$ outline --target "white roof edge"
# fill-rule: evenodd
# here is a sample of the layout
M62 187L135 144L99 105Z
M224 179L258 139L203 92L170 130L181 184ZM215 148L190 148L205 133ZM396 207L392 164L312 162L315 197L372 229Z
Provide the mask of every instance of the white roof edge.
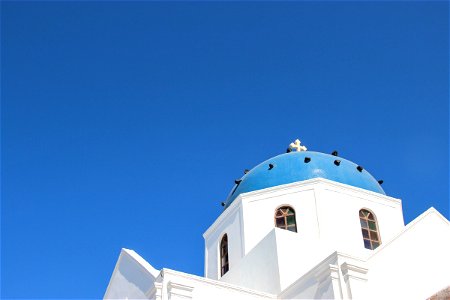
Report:
M141 266L151 275L155 278L159 276L160 271L156 269L152 266L143 258L137 253L134 250L123 248L122 247L119 259L120 261L120 256L125 255L129 256Z
M393 242L399 238L406 232L410 230L416 226L417 224L428 216L432 214L434 214L440 218L443 222L450 226L450 222L438 211L433 207L431 207L428 209L409 223L394 237L387 242L380 245L375 251L368 259L369 260L391 244Z
M395 202L400 203L401 201L400 199L376 192L353 186L328 179L319 177L309 179L275 186L240 194L239 196L243 196L246 197L254 195L261 193L286 189L293 187L301 186L319 183L325 183L332 186L343 188L350 190L354 192L365 194L379 198L386 199Z
M183 277L187 279L193 280L226 288L246 293L260 296L268 298L277 299L276 295L251 289L244 287L225 282L217 280L215 280L200 276L183 272L165 268L161 269L161 273L177 276Z
M303 281L306 277L310 276L315 273L319 269L323 268L324 265L330 265L330 261L334 260L332 259L337 259L339 255L342 255L337 251L332 251L332 252L325 256L325 258L323 259L309 270L302 275L281 291L280 290L279 296L286 292L290 289L297 285L299 282Z
M279 296L286 292L308 277L324 268L324 266L330 266L332 260L339 260L340 258L349 259L357 262L361 264L366 264L367 260L361 257L353 255L337 250L331 252L323 259L309 270L288 286L277 295Z
M431 207L422 214L418 217L418 218L423 215L428 214L426 215L433 213L434 213L439 217L445 222L449 225L450 225L450 221L446 219L446 217L441 214L438 210L433 207Z
M208 237L217 226L225 219L227 215L231 214L236 210L237 210L242 200L241 193L231 204L231 205L220 214L209 228L204 232L202 236L204 238Z

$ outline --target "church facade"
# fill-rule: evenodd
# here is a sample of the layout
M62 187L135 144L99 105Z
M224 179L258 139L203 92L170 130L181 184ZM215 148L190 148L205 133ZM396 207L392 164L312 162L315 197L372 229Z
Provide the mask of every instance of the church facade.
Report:
M408 224L404 224L401 200L386 195L381 186L382 181L378 181L362 167L338 156L337 151L331 154L309 151L298 140L289 146L288 152L269 159L248 171L237 181L224 204L224 211L203 235L205 242L205 276L201 277L168 269L157 270L132 250L122 249L105 294L104 299L427 299L435 295L448 296L450 281L450 222L432 207Z

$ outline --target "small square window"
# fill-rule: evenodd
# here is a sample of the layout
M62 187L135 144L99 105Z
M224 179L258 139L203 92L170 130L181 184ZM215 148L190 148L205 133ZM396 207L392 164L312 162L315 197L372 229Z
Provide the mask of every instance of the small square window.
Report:
M289 215L291 216L287 216L287 225L295 225L295 216L293 215Z
M369 234L368 230L364 229L362 229L363 238L369 239Z
M276 221L276 226L279 227L283 228L285 225L285 219L283 218L277 218Z
M373 241L378 241L378 234L376 232L372 231L370 231L370 239Z
M368 228L368 225L367 220L361 219L360 218L360 223L362 228Z

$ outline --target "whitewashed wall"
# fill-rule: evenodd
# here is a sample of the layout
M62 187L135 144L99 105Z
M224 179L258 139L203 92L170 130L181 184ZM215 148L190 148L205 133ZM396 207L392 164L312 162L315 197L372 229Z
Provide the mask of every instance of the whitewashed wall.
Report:
M291 206L296 211L296 218L298 235L304 239L310 241L319 239L319 231L316 212L316 201L314 189L315 184L294 185L296 184L276 187L255 192L243 194L241 199L243 208L244 240L244 245L246 253L252 250L254 246L262 240L275 226L275 222L274 218L276 209L285 205Z
M244 255L243 243L244 233L243 235L242 214L241 202L238 202L229 207L227 210L223 212L210 228L204 233L205 245L205 277L216 280L220 278L220 267L219 252L220 242L224 234L226 233L228 238L228 246L229 264L230 268L237 264Z
M369 270L369 294L374 299L426 299L450 285L450 223L432 207L408 225L403 233L381 248L368 260Z
M450 223L434 209L430 209L405 227L403 221L400 200L321 179L305 181L240 195L205 233L205 270L206 278L166 269L159 271L154 268L132 250L123 249L116 265L105 295L106 299L156 299L160 300L179 299L289 299L294 298L343 299L425 299L450 285ZM364 249L358 213L361 208L369 209L376 214L383 244L375 250ZM274 211L280 205L291 205L296 211L298 232L296 233L274 227ZM219 279L219 243L224 233L228 234L230 271Z
M219 244L222 236L226 231L229 241L229 252L230 270L240 264L240 260L251 251L275 227L274 220L275 209L284 205L292 206L296 213L297 231L296 235L291 237L292 242L302 246L289 246L289 240L283 242L283 247L278 246L279 250L286 252L283 257L289 257L289 262L285 264L281 260L280 268L288 268L297 261L299 266L305 265L299 256L309 257L309 261L314 260L314 254L319 248L324 253L339 251L366 258L374 252L364 248L359 217L359 210L363 208L371 210L376 216L382 242L389 240L401 231L404 227L401 201L394 198L320 178L268 188L239 195L231 205L204 234L205 240L205 273L207 278L219 279ZM291 278L299 275L283 269L279 269L281 283L282 288L290 283ZM294 253L290 253L292 249L296 249Z
M330 245L333 249L356 255L365 256L369 255L374 251L365 249L362 237L359 213L360 209L367 209L371 211L375 214L382 243L391 239L401 231L404 227L403 213L400 200L372 192L343 185L331 182L324 182L316 187L317 210L317 214L320 230L320 239Z
M134 251L126 249L122 249L104 296L105 299L148 299L147 294L153 287L154 282L159 273L159 271L155 269Z
M226 300L231 299L276 299L276 296L258 291L247 289L234 285L189 274L168 269L162 269L160 275L156 280L160 282L154 292L149 299L162 300L195 299L198 300L222 299Z

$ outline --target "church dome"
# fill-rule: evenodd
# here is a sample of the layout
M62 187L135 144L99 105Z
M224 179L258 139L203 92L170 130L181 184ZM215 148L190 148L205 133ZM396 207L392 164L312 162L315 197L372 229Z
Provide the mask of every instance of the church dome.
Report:
M241 178L236 183L225 202L225 209L229 206L239 194L290 183L316 178L323 178L360 188L385 195L384 191L377 180L368 172L364 169L351 161L336 156L318 152L308 151L301 151L282 154L269 159L256 166Z

